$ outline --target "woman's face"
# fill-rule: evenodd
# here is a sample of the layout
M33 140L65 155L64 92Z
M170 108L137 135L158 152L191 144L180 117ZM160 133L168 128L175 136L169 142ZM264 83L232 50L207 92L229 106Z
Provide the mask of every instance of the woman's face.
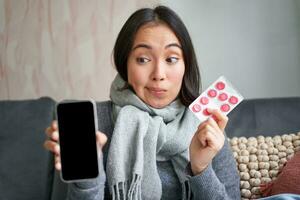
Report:
M133 88L137 96L147 104L155 108L162 108L166 106L176 99L181 88L185 67L181 46L177 38L170 28L166 25L149 23L141 27L136 34L132 50L129 56L127 65L128 77L128 82Z

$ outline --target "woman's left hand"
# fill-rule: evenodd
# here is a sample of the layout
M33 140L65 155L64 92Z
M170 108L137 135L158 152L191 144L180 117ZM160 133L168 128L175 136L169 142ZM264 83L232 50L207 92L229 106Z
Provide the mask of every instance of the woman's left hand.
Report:
M221 149L223 147L225 139L224 130L226 126L228 121L228 117L222 114L219 110L215 109L208 109L208 112L214 116L214 119L211 117L199 125L197 130L195 134L192 139L189 149L190 153L191 168L194 175L200 174L210 164L212 160Z

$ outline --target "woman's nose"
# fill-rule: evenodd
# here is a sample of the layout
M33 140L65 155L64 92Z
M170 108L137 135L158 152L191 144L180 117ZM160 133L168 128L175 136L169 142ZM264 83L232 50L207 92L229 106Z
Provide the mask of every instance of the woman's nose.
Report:
M164 64L160 62L159 62L154 66L152 74L152 80L156 81L160 81L165 80L166 76L166 73Z

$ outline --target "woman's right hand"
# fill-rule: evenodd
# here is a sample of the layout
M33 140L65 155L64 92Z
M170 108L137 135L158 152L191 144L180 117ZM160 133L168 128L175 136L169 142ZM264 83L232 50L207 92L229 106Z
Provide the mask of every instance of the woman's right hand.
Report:
M57 122L58 121L54 120L49 127L47 127L45 131L48 137L48 139L44 142L44 146L45 148L53 153L54 153L55 159L55 167L57 170L61 170L60 151L59 140L58 127ZM107 136L103 133L99 131L97 131L96 135L97 143L100 149L100 151L105 144L106 144L107 140Z

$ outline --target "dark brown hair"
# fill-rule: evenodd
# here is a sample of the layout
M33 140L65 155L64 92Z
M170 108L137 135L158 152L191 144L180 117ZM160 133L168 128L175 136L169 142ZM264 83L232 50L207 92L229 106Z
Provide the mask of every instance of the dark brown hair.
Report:
M118 72L122 78L126 81L128 81L127 76L127 63L133 44L135 36L139 28L144 25L151 22L159 23L163 23L167 25L174 33L178 39L180 43L182 48L185 66L185 71L182 84L181 89L178 96L181 101L183 105L187 106L199 96L199 91L201 87L200 75L196 57L190 36L185 26L179 17L174 11L167 7L163 6L158 6L153 9L149 8L140 9L133 13L125 23L120 32L118 36L114 47L113 52L114 63Z

